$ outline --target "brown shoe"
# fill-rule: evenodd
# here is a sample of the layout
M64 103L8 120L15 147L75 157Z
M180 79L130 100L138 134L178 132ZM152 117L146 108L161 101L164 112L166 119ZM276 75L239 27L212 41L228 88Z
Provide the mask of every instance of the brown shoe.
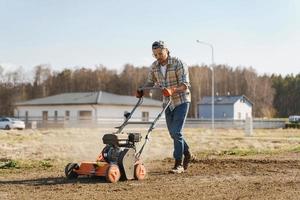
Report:
M192 153L191 155L190 151L186 151L185 153L184 151L184 155L183 166L184 170L187 170L189 163L190 163L196 160L196 158Z

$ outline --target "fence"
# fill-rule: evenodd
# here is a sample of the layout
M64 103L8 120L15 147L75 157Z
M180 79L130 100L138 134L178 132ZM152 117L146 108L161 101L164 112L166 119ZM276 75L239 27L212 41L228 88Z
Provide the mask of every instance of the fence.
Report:
M284 128L285 126L285 120L279 119L255 119L253 120L252 121L252 125L253 129L269 129ZM221 120L217 119L215 120L214 121L214 126L215 128L234 129L244 129L246 125L246 120ZM189 127L195 127L210 128L212 125L212 121L210 120L189 119L188 119L187 120L186 125Z
M26 124L26 128L71 128L69 127L78 128L88 128L115 127L121 125L124 120L119 118L117 119L99 119L95 120L91 119L87 120L42 120L40 119L28 120ZM261 129L270 129L285 128L285 121L281 119L255 119L247 123L247 120L220 120L216 119L214 122L214 127L217 129ZM190 128L211 128L212 124L212 120L194 119L188 118L185 127ZM134 118L131 126L140 127L145 127L149 126L149 122L136 121L134 124ZM165 121L162 119L157 122L156 127L165 127Z

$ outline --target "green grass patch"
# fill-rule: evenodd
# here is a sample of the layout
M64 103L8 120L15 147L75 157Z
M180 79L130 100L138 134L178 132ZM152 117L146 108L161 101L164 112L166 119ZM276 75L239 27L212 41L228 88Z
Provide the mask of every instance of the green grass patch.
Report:
M15 160L5 159L1 159L0 162L0 169L35 169L37 168L42 169L46 169L51 168L57 165L58 162L54 160L50 159L36 160Z
M18 164L17 161L13 160L5 159L1 159L0 162L0 169L5 169L14 168L18 168Z
M43 160L39 161L39 166L43 168L48 168L53 167L53 161L50 159L45 159L47 160Z
M300 145L298 146L297 146L291 149L290 152L299 153L300 153Z

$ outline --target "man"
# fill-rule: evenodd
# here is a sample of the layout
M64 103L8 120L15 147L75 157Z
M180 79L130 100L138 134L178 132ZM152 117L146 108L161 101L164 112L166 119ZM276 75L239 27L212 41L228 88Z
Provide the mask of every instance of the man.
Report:
M155 85L164 88L162 91L164 98L165 103L167 98L170 98L171 103L165 112L166 121L169 133L173 140L174 144L174 149L173 156L175 160L175 164L171 171L173 173L181 173L188 168L189 163L193 159L188 146L183 136L183 129L186 118L188 112L191 99L191 94L189 88L190 87L188 69L186 65L182 63L182 61L177 58L170 56L170 53L163 41L155 41L152 45L152 49L153 55L157 60L152 64L150 72L146 83L144 87L154 86ZM141 97L143 94L142 90L137 92L137 97Z

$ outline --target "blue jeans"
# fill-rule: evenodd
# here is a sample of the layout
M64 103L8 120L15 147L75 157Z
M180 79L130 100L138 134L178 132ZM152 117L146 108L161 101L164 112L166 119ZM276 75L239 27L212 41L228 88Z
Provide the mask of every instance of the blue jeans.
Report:
M182 104L176 107L171 111L169 107L165 110L165 113L166 121L170 136L172 137L174 145L174 149L173 156L176 160L182 160L183 153L187 151L188 151L189 148L183 137L183 132L182 132L186 118L189 108L189 103L182 103Z

